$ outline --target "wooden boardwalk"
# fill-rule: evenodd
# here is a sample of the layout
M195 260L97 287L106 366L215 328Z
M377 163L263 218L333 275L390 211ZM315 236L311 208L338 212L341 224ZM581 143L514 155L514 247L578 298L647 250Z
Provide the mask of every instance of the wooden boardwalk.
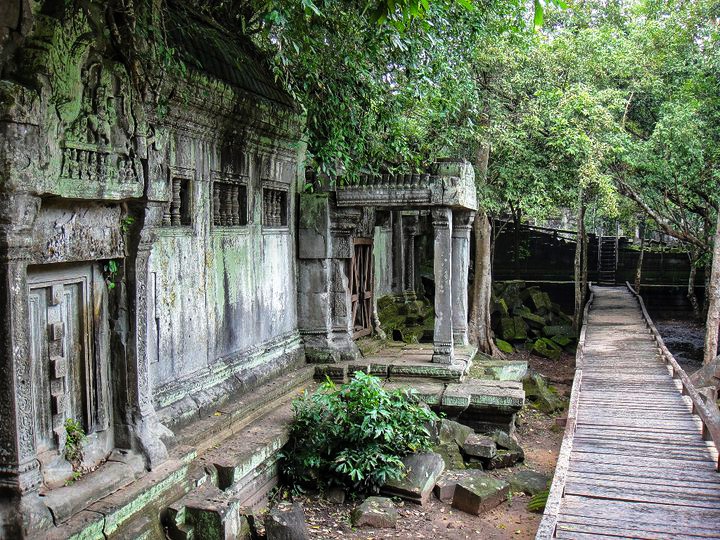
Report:
M537 538L645 538L649 539L720 538L720 475L717 471L718 456L714 443L703 440L701 421L692 414L692 401L681 393L682 387L665 364L635 296L625 287L594 287L594 295L579 342L578 363L568 415L568 423L553 484Z

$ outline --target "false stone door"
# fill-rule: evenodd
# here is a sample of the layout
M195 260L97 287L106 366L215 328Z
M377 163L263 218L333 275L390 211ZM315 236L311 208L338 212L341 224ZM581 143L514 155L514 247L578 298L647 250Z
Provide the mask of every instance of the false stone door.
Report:
M354 250L351 262L350 283L353 338L355 339L372 333L373 295L373 273L372 250L372 240L367 238L359 238L354 240Z
M35 441L38 454L50 452L63 453L66 437L65 421L69 419L77 421L88 436L86 457L96 456L100 459L111 444L107 432L109 421L107 406L109 390L105 373L107 362L101 357L107 346L106 326L101 319L105 311L101 296L104 285L101 271L93 265L59 265L55 267L39 267L28 272L29 325L31 342L30 355L32 369L33 403L35 423Z

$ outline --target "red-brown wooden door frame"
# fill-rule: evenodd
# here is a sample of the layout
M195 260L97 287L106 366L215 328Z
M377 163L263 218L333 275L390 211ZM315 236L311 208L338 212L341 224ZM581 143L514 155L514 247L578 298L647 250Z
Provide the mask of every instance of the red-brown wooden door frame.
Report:
M373 267L372 253L373 241L369 238L357 238L354 240L353 255L350 265L350 276L349 285L351 296L352 330L353 339L372 334L373 293L374 265Z

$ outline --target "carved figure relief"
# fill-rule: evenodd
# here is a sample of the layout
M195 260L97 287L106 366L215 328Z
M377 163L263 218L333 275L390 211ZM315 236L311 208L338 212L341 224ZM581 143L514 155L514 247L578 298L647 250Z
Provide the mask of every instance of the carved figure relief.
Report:
M124 114L124 101L120 90L122 85L118 77L104 69L99 61L91 61L81 70L82 90L79 112L75 119L65 133L65 140L62 150L61 178L91 183L106 182L114 182L122 184L133 184L141 181L142 169L138 158L129 144L129 134L114 138L123 140L113 140L113 126L117 126Z

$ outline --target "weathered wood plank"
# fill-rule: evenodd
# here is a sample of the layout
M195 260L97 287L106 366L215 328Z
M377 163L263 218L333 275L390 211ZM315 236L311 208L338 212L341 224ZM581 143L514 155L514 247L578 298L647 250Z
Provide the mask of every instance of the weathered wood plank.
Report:
M711 509L684 507L679 507L669 510L666 504L639 503L613 500L593 499L568 494L563 500L563 510L569 515L575 516L596 517L603 516L610 520L614 519L621 522L640 523L649 523L655 526L662 525L672 529L679 529L691 527L719 532L717 525L720 521L720 509Z

